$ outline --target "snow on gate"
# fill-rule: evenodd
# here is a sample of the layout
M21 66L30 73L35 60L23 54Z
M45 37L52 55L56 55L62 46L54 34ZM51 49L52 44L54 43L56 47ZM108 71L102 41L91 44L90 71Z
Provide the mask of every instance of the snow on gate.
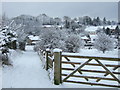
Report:
M104 86L111 87L120 87L120 78L119 80L118 76L120 73L119 71L118 73L118 68L120 68L120 65L118 65L118 62L120 62L120 59L118 58L101 57L87 56L82 56L78 54L74 53L54 52L54 60L51 56L50 52L48 51L47 50L46 59L46 70L48 70L50 68L48 67L55 66L53 67L54 71L54 84L60 85L59 84L64 82L71 83L83 84L92 85ZM54 61L54 66L53 64ZM56 55L58 56L55 56Z

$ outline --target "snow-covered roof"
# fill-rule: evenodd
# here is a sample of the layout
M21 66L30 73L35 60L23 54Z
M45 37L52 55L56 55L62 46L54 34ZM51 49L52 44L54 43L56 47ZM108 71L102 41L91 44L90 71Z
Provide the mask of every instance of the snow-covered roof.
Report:
M91 36L89 37L94 39L98 36L96 35L90 35Z
M56 27L53 25L42 25L42 27L46 27L47 28L52 27ZM63 27L63 25L55 25L58 27Z
M84 36L82 37L80 38L82 39L88 39L88 37Z
M53 25L42 25L42 27L47 27L50 28L48 27L53 27Z
M27 37L29 37L29 39L34 40L39 40L39 36L35 36L31 35Z

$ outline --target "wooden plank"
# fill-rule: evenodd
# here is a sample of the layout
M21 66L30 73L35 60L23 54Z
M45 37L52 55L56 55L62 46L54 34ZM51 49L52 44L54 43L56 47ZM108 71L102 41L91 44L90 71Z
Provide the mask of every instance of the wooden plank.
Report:
M99 60L95 59L107 72L115 79L120 83L120 81L109 69L103 64L99 61Z
M101 73L106 73L106 71L95 70L91 70L82 69L80 70L84 72L88 72ZM73 71L75 69L71 68L62 68L62 70L68 70ZM120 74L120 72L115 72L115 71L112 73L116 74Z
M53 58L49 56L48 57L52 62L53 60Z
M71 60L66 57L64 57L66 60L70 62L70 61ZM81 74L83 73L79 70L77 71ZM75 67L75 65L71 63L72 66ZM84 79L88 81L88 78L86 78Z
M48 65L49 68L53 68L53 66L49 64Z
M49 69L48 64L48 52L50 51L46 51L45 55L46 63L46 70L48 70Z
M59 51L60 52L57 51L55 52L54 53L54 84L56 85L60 85L58 84L62 83L61 69L61 58L62 60L61 56L61 52Z
M70 62L70 60L66 57L64 57L66 60ZM76 66L72 63L70 64L74 67Z
M86 82L76 81L67 80L63 82L73 83L82 84L92 85L103 86L111 87L115 87L120 88L120 86L116 85L111 85L107 84L97 83Z
M72 73L71 73L66 77L65 77L63 81L65 81L72 75L79 70L89 62L93 59L89 59L89 60L83 63L76 69L74 69Z
M107 73L103 76L108 76L110 74L108 73ZM119 67L114 67L113 70L115 70ZM96 82L98 82L102 79L97 79Z
M53 66L53 60L49 55L48 58L48 62L47 62L48 64L48 68L52 68Z
M120 58L115 58L103 57L97 57L93 56L95 57L91 56L86 56L74 55L70 54L72 55L68 55L62 54L62 57L67 57L80 58L93 59L105 60L112 61L120 61Z
M76 62L72 62L62 61L63 64L73 64L80 65L82 63ZM120 67L120 65L117 65L105 64L106 66L111 67ZM85 64L88 65L97 66L101 66L101 65L93 63L87 63L89 64Z
M88 76L76 75L71 75L71 77L74 77L83 78L87 77L86 78L96 79L100 79L99 78L103 80L108 80L117 81L115 79L111 78L100 77L94 76ZM67 74L62 74L62 76L67 76Z

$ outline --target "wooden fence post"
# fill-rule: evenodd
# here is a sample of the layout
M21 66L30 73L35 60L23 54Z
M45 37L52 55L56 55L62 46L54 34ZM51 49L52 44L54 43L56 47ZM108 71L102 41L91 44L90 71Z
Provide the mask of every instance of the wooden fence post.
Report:
M54 84L56 85L60 85L58 84L62 83L61 70L61 63L62 55L61 57L62 50L58 49L55 49L53 50L54 54Z
M46 67L45 67L47 71L49 69L48 62L48 54L50 53L50 49L46 49L45 57L46 59Z

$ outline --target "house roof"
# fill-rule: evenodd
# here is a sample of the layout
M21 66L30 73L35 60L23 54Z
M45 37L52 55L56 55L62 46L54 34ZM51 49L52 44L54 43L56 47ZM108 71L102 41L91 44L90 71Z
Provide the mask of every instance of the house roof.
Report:
M82 39L90 39L88 37L84 36L82 37L80 38Z
M39 36L35 36L31 35L27 37L29 37L29 39L34 40L39 40Z

